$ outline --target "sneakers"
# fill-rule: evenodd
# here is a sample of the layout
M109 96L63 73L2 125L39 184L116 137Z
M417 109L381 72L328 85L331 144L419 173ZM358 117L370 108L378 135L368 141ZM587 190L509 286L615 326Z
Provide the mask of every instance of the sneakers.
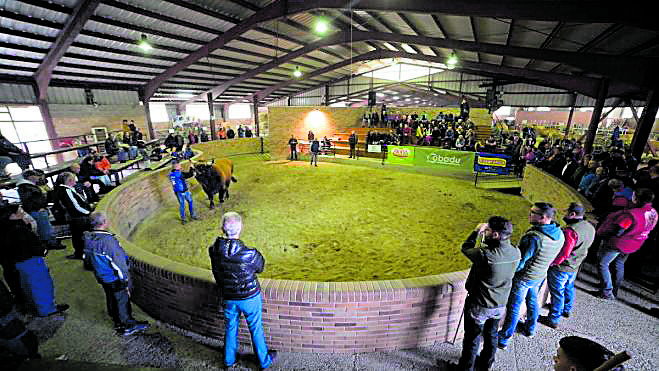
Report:
M196 216L193 216L189 219L194 220L200 220L200 218Z
M182 221L181 219L181 224L184 225L188 222L184 219Z
M56 315L61 314L70 308L71 307L67 304L56 304L56 310L44 316L39 316L42 317L47 317Z
M568 312L563 312L562 315L564 318L570 318L570 315L572 315Z
M548 316L539 316L538 321L540 323L544 325L553 329L558 329L559 326L558 323L553 322Z
M274 350L270 350L268 353L268 354L270 357L270 363L267 367L263 367L263 369L271 367L276 361L276 360L278 356L278 352Z
M124 336L129 336L145 330L149 327L148 323L142 323L136 323L133 325L129 327L125 328L121 334Z
M508 345L507 343L498 342L497 345L498 349L505 350L507 349Z
M601 292L600 292L595 296L598 298L605 300L614 300L617 298L613 295L607 295Z

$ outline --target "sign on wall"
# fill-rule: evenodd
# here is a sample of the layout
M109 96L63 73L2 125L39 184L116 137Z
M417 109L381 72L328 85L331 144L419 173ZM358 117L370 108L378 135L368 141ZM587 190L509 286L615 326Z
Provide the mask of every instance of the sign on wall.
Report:
M417 166L430 167L451 172L458 172L471 173L473 167L475 152L444 150L432 148L416 147L415 160L415 165Z
M388 146L388 154L387 161L393 164L414 165L414 147L410 146Z
M510 156L501 154L494 154L482 152L479 152L476 162L474 164L474 170L478 172L492 173L505 175L510 173L511 167L511 162L512 158Z

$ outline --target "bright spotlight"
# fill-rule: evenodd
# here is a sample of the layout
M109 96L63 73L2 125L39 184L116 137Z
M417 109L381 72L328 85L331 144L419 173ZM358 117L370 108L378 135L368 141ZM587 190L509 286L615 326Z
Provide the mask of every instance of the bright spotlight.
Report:
M329 30L329 26L327 21L323 20L318 20L315 25L315 32L319 34L323 34L327 32Z

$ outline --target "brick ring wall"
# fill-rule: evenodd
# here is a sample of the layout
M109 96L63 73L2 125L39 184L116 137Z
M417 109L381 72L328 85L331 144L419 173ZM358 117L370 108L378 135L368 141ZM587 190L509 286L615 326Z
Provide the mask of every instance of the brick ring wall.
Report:
M410 348L462 338L462 327L459 323L466 293L464 287L467 271L402 280L351 282L312 282L266 279L261 279L264 329L268 345L277 350L303 352L366 352ZM174 199L168 179L169 167L158 171L146 173L126 182L103 199L97 210L107 212L112 229L133 261L131 268L133 287L131 294L133 301L152 317L186 330L208 337L223 339L224 333L223 319L212 273L208 270L186 265L163 258L142 249L128 239L138 224L165 204L173 206ZM249 343L249 335L245 322L241 320L240 343Z
M410 348L462 338L461 314L466 294L464 287L467 271L402 280L331 283L260 279L263 290L263 317L266 340L272 348L285 351L310 352L366 352ZM223 319L211 271L175 262L145 251L127 239L140 222L164 205L174 201L166 169L147 173L129 181L103 199L97 210L107 212L113 229L133 261L131 268L133 281L132 300L154 318L201 335L221 339L224 333ZM531 202L541 199L549 200L561 209L572 201L581 200L589 210L590 205L573 190L552 176L530 166L525 171L522 193ZM239 338L242 343L249 344L249 334L242 320ZM243 140L239 152L250 146L249 140ZM547 301L547 291L544 287L540 295ZM228 146L220 141L213 146ZM260 144L253 142L254 149ZM546 189L554 190L547 195Z

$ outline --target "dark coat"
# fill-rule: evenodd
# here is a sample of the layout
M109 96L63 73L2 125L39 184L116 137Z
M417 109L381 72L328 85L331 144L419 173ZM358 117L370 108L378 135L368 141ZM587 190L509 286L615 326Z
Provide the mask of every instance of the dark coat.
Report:
M19 195L23 209L28 213L41 210L42 209L47 208L48 204L47 196L39 187L34 184L27 182L18 184L17 191Z
M246 247L240 239L227 239L222 237L218 237L213 245L209 248L209 252L213 274L215 278L221 297L225 300L241 300L250 298L260 293L260 286L256 274L263 272L265 261L263 257L257 250Z

